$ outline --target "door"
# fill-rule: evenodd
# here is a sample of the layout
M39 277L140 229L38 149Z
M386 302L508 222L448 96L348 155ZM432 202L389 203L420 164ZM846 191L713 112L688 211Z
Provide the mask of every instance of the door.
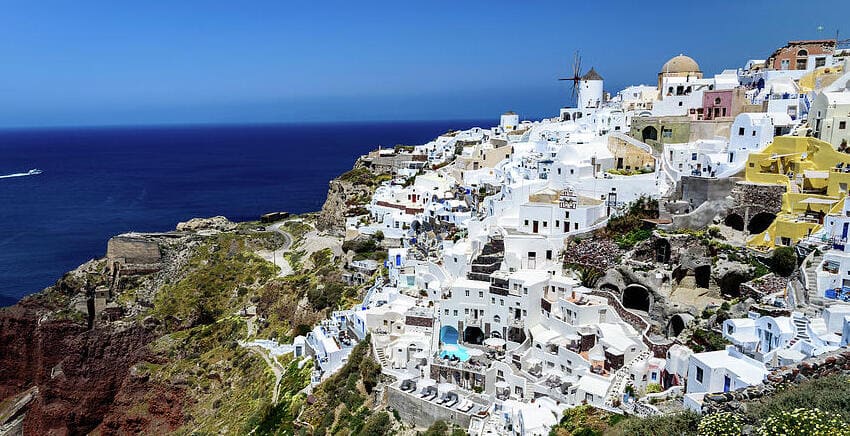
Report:
M533 220L533 233L538 233L538 228L539 222L535 220L534 222Z
M731 380L727 374L725 377L724 375L724 383L723 392L727 392L730 390L731 386Z

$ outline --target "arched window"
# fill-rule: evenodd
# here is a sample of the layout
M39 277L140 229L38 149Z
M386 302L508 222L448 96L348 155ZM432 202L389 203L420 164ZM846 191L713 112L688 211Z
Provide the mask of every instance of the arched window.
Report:
M807 56L808 54L807 50L803 49L801 49L797 52L797 56Z
M715 97L714 104L716 105L720 105L721 103L721 98L717 97L716 99Z
M500 323L501 319L499 315L495 315L493 318L494 322L496 323Z

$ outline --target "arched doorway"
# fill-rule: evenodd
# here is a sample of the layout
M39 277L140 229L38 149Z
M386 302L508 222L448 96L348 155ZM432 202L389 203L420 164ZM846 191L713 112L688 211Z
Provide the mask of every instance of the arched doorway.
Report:
M458 330L451 326L443 326L440 331L440 341L445 344L457 344L458 336Z
M624 308L632 309L649 312L651 304L651 299L650 294L647 288L638 284L631 284L626 287L623 292L622 301Z
M725 225L735 230L740 231L744 231L744 219L738 214L733 213L727 216L724 221Z
M710 283L711 269L711 265L702 265L694 268L694 274L696 286L700 288L709 288Z
M618 287L614 285L609 283L605 283L605 284L600 285L600 289L603 290L609 291L615 294L619 294L620 291Z
M466 327L464 330L464 342L478 345L482 344L485 337L484 332L478 327Z
M668 337L677 337L684 329L694 318L692 315L685 313L680 313L672 316L668 322L667 327L667 333Z
M646 126L642 131L642 139L645 143L648 139L649 140L657 141L658 136L658 132L656 128L653 126Z
M748 232L752 234L758 234L763 232L768 229L775 219L776 217L773 213L761 212L752 217L747 227Z

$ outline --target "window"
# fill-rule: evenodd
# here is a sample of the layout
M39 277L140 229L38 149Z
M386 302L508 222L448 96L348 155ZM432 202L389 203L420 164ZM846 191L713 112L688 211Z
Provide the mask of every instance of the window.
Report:
M696 161L694 160L698 160L697 159L698 154L696 153L692 153L691 156L691 160Z
M525 219L527 220L524 220L524 225L527 226L529 225L529 220Z
M721 98L717 97L716 99L715 97L714 104L716 105L720 105L721 103Z
M821 67L825 66L826 60L826 58L824 57L817 57L815 60L815 67Z
M703 381L703 369L699 367L696 367L696 379L698 383L702 383Z
M745 128L743 127L739 127L738 134L740 136L744 136L745 132ZM527 225L527 222L526 223Z
M465 296L468 297L470 296L470 292L469 290L465 290Z
M558 220L555 221L555 226L556 228L560 228L560 221Z
M757 133L758 132L754 129L752 132L752 136L755 137Z
M546 259L548 260L552 260L552 250L547 250L546 253Z
M577 230L579 229L579 224L577 223L574 224L574 229Z
M561 173L561 168L558 168L557 170L557 174L560 175Z
M543 221L543 226L545 229L548 225L548 222L547 221Z
M504 299L500 299L500 305L503 306L504 306Z
M449 314L449 309L445 309L444 312L444 313L447 317Z
M803 49L801 49L797 52L797 56L808 56L808 54L807 50Z
M565 218L568 219L570 218L569 211L565 211Z
M790 60L788 59L782 59L780 69L783 70L788 70L790 66Z
M838 125L838 129L841 130L847 129L846 128L846 121L840 121Z
M483 291L479 291L479 298L483 298L484 295L482 294L484 294Z
M662 129L662 137L667 138L672 138L672 129Z
M466 308L464 310L465 315L469 315L469 310L470 309Z
M453 316L457 317L458 315L458 310L453 310Z
M683 102L681 101L679 101L678 104L678 106L681 106L679 107L683 106Z
M807 67L807 59L805 58L801 58L796 60L796 69L799 70L805 70Z
M501 320L499 315L495 315L493 318L493 321L496 323L500 323Z

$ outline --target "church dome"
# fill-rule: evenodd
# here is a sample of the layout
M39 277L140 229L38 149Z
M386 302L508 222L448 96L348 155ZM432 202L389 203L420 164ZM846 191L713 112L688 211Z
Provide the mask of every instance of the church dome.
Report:
M662 68L661 73L694 73L702 71L696 61L689 57L681 54L667 61Z

